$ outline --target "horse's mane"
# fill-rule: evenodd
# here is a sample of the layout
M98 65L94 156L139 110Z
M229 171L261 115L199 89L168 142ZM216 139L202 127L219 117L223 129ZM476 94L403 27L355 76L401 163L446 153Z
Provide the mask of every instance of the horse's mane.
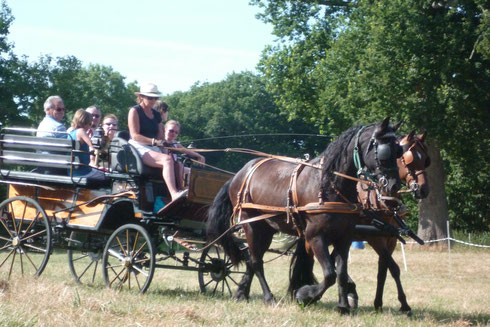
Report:
M360 125L351 127L330 143L324 151L317 157L312 160L312 163L319 163L323 157L324 161L322 171L322 179L321 184L325 186L331 180L335 181L337 178L333 176L333 172L336 171L348 173L345 169L345 165L350 163L346 160L345 160L348 155L347 149L352 140L363 126L364 125ZM366 127L373 126L370 125Z
M362 125L358 125L350 128L343 133L329 144L325 150L318 156L312 160L312 163L319 163L323 157L324 162L323 165L323 175L327 172L341 169L342 161L342 156L352 140L360 129L361 129Z

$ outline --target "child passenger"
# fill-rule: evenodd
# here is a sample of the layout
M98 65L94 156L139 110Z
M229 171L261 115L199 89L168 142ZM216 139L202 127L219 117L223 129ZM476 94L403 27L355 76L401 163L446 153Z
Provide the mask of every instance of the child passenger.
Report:
M196 152L188 149L183 146L176 140L180 132L180 123L174 120L170 120L166 122L164 130L164 145L167 147L171 147L175 148L182 149L182 150L178 152L182 152L193 158L197 159L200 163L205 164L205 157ZM179 161L176 167L176 179L179 181L183 181L184 171L184 166ZM177 163L177 155L172 153L173 158Z
M76 111L71 125L73 129L69 134L69 138L79 141L80 145L80 152L74 154L79 158L80 163L84 164L73 170L73 177L85 177L95 179L104 179L104 172L100 170L90 167L91 163L90 154L94 149L91 141L87 133L87 132L91 127L93 118L91 114L83 109L80 109Z

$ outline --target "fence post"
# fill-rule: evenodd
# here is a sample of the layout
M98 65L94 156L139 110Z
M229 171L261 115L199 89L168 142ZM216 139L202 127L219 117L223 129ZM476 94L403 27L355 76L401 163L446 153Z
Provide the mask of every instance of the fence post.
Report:
M407 271L406 256L405 258L404 244L400 242L399 242L401 246L402 255L404 267L405 272Z
M450 223L448 218L447 223L447 238L448 252L448 256L449 272L450 276L452 273L451 257L450 240L451 242L450 231Z

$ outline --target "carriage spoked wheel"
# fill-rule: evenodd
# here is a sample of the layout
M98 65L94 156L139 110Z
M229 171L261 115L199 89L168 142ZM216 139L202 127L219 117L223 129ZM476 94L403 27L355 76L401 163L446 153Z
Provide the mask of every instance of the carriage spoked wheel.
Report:
M102 282L101 269L102 255L107 236L96 235L96 236L90 234L78 232L72 232L70 235L70 240L68 244L69 248L67 252L70 271L77 282L83 284L94 284L98 281Z
M214 245L204 250L201 256L198 274L200 288L201 292L213 295L233 295L232 289L234 290L245 273L245 271L240 271L238 267L234 267L229 258L221 247Z
M28 197L18 196L6 200L0 203L0 276L6 276L9 280L11 276L39 276L45 268L51 253L52 240L51 235L51 228L46 213L36 201Z
M128 224L120 227L110 236L104 249L102 260L102 269L104 281L107 287L123 290L124 289L140 293L144 293L148 288L154 275L155 263L155 249L153 243L147 230L138 225L132 224Z

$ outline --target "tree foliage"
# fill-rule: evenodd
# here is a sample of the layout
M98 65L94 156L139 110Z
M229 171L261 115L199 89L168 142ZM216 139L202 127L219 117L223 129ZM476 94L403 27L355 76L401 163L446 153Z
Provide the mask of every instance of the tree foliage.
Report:
M189 92L177 92L166 98L171 109L169 118L179 120L182 126L181 131L181 141L186 144L195 139L193 146L200 148L208 148L221 149L234 147L243 148L249 148L274 154L289 155L296 157L300 157L307 153L312 155L326 147L329 139L294 135L272 136L267 134L287 133L285 134L312 133L312 127L300 120L288 120L287 116L280 113L273 101L272 97L265 89L265 85L262 78L249 72L229 74L222 82L197 84L192 87ZM251 157L248 156L219 152L206 155L208 162L225 169L236 171ZM245 137L238 137L246 134L251 136ZM238 136L233 138L227 136Z
M272 24L280 42L264 50L260 67L267 80L267 89L273 93L279 109L293 117L301 117L316 124L321 132L337 134L355 123L378 120L387 115L405 120L404 129L428 130L432 144L440 147L447 175L447 190L451 218L461 229L490 229L487 216L490 211L488 203L489 153L490 140L488 131L490 94L490 63L488 55L488 1L449 1L395 0L342 2L335 6L328 1L255 1L250 2L264 9L258 17Z

